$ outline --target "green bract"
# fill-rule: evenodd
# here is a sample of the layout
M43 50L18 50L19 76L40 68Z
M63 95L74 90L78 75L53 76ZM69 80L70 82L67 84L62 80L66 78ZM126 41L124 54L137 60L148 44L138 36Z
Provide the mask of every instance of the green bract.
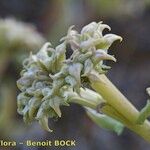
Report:
M143 124L144 122L147 118L148 117L150 116L150 100L147 100L147 104L146 105L140 112L139 116L137 120L137 124ZM150 96L150 88L147 88L146 90L148 95Z
M112 56L107 53L108 49L114 41L123 39L121 37L114 34L109 34L103 35L102 33L105 28L110 29L109 25L102 24L102 22L97 23L93 22L83 28L80 33L73 29L73 26L69 28L67 35L61 39L62 43L55 48L52 48L50 43L46 43L37 54L34 55L31 53L29 58L26 59L23 64L23 69L21 73L21 78L17 82L18 87L21 91L17 99L18 106L18 110L19 114L23 115L25 122L30 122L35 119L42 125L45 130L51 131L48 127L48 118L54 118L61 117L61 113L60 106L64 105L67 106L71 98L75 97L76 99L84 101L81 92L81 87L86 88L85 86L89 76L95 79L97 74L101 74L106 72L110 67L104 65L103 60L109 60L116 61L116 59ZM69 59L66 59L66 48L68 44L73 52ZM90 105L94 107L92 103Z
M97 124L97 125L101 127L109 130L114 131L119 135L123 132L124 126L123 124L116 120L104 114L101 114L92 109L88 108L86 108L87 115L91 118L91 120Z

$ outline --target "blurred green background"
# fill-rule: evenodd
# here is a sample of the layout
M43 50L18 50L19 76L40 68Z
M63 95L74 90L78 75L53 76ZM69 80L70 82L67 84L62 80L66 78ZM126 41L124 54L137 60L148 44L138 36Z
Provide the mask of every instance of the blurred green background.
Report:
M139 110L145 105L147 97L145 90L146 87L150 86L150 9L150 0L42 0L0 0L0 81L0 139L21 141L25 141L27 139L37 140L56 139L75 139L77 144L72 150L149 150L150 145L133 133L126 129L122 135L118 136L113 133L107 131L99 128L88 119L82 108L76 105L70 105L72 106L63 108L63 117L56 122L51 122L54 133L48 133L42 130L36 122L31 125L25 125L22 119L22 116L17 115L16 97L18 92L16 85L16 81L22 68L22 62L25 57L29 55L30 51L35 52L40 48L45 41L50 41L54 46L58 44L60 38L66 34L67 30L70 25L76 25L76 29L80 30L83 26L93 21L102 21L112 27L112 32L122 36L124 40L121 44L115 43L111 48L110 53L115 55L118 61L116 64L111 64L112 68L108 74L109 77L114 83L131 101ZM19 144L16 150L27 150L28 148ZM34 150L40 150L43 148L34 147ZM66 147L60 149L65 150L71 149Z

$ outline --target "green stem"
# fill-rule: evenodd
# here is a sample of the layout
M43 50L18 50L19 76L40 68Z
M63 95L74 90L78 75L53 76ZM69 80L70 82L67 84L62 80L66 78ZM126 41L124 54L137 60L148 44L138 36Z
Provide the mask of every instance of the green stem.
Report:
M107 102L110 105L125 119L122 120L128 120L126 121L125 122L121 120L121 121L125 123L127 127L141 136L146 140L150 142L150 123L147 121L144 122L143 125L137 125L136 122L139 115L139 114L138 110L134 107L124 95L117 89L105 75L99 75L98 79L94 80L93 79L92 77L90 80L92 88L102 96Z
M71 103L75 103L80 105L83 106L88 107L92 109L96 109L96 105L97 106L95 103L88 101L85 99L77 97L72 97L74 98L71 98L69 102Z
M69 103L74 103L78 104L82 106L88 107L92 109L97 109L97 106L101 103L105 101L103 100L102 100L101 96L95 92L91 91L93 90L85 89L84 91L81 87L80 94L80 96L77 95L73 96L69 99Z

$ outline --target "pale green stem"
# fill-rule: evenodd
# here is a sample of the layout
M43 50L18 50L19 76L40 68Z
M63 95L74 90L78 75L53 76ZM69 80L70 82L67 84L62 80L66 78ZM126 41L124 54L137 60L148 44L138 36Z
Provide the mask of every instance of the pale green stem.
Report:
M70 103L74 103L78 104L82 106L88 107L92 109L96 109L97 104L94 103L86 100L86 99L81 98L77 97L74 97L69 100Z
M138 116L139 118L139 113L137 109L133 106L125 96L117 89L105 75L99 75L99 77L95 80L93 80L93 78L90 79L91 85L93 89L97 92L106 100L108 104L114 108L124 119L122 120L126 120L125 122L123 121L121 122L124 122L128 128L132 130L141 136L146 140L150 142L150 124L147 120L141 125L137 125L136 123Z
M140 112L139 116L137 120L137 124L143 124L143 123L150 115L150 101L148 100L146 105Z

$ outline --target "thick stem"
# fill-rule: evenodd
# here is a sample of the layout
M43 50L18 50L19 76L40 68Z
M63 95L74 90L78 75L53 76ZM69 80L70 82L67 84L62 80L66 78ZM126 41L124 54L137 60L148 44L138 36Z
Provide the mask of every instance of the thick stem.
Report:
M71 96L68 102L70 103L74 103L78 104L82 106L88 107L92 109L97 109L97 107L99 104L104 102L104 101L100 95L95 92L91 91L93 90L85 89L84 91L81 87L80 92L80 96L76 95L72 95L72 98Z
M139 115L139 113L136 108L132 105L126 97L119 91L105 75L99 75L99 80L93 81L94 80L89 80L91 81L91 85L93 89L101 95L108 103L109 104L114 107L117 111L130 121L130 122L135 123Z
M110 106L111 106L124 118L121 122L125 123L126 126L130 129L132 130L141 136L146 140L150 142L150 123L147 121L144 122L143 125L137 125L136 122L139 115L139 113L136 108L132 105L126 97L117 89L105 75L99 75L98 79L96 81L92 79L90 79L91 84L92 88L102 96L107 102ZM112 114L108 111L110 114L108 115L111 115ZM127 120L125 122L123 120Z
M121 122L128 128L139 135L139 136L143 137L146 141L150 142L150 124L147 120L141 125L132 123L123 116L114 108L109 105L107 105L103 107L101 111L111 117Z
M147 141L150 142L150 125L148 121L147 121L143 124L142 125L134 124L130 122L119 113L112 107L109 105L107 105L103 107L101 111L107 115L121 122L128 128L139 135L140 136ZM85 107L85 106L93 109L97 109L97 107L100 103L96 100L95 99L91 99L91 102L88 98L88 100L83 98L76 97L72 97L69 102L71 103L75 103ZM92 98L92 95L91 96Z

